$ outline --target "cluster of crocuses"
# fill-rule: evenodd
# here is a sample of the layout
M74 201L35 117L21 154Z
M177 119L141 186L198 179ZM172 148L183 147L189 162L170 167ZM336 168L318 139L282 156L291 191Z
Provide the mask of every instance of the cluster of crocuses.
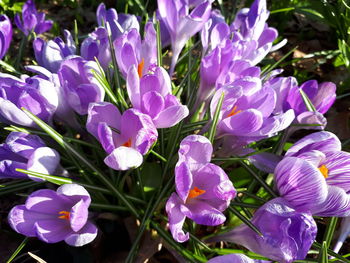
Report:
M140 18L134 15L118 13L102 4L97 9L97 27L78 47L69 31L64 31L65 41L58 37L47 42L39 36L32 42L37 65L24 67L33 75L22 75L18 78L9 74L0 73L0 121L6 124L36 128L36 124L22 109L26 109L51 126L58 120L80 132L84 131L76 115L87 115L86 130L97 139L106 153L104 164L113 169L123 171L143 166L144 158L157 143L158 129L173 127L182 121L187 121L190 110L192 119L199 120L209 115L209 122L200 133L205 135L215 117L217 121L214 145L203 135L189 135L180 142L175 172L175 190L166 203L170 231L175 241L184 242L191 237L183 228L187 217L198 224L216 226L226 222L225 211L236 196L237 192L225 171L211 161L212 155L224 157L249 155L249 161L261 170L274 175L274 183L280 197L270 200L256 211L251 221L263 235L258 235L245 224L214 238L210 241L230 241L278 262L289 262L305 258L316 236L317 227L312 215L350 217L350 154L341 151L341 144L335 135L324 131L312 133L294 144L283 156L270 153L254 154L254 143L276 135L284 129L284 139L296 129L305 128L322 130L327 125L324 115L335 101L335 85L329 82L321 83L311 80L299 85L294 77L281 77L281 70L262 71L258 64L269 53L284 45L285 41L273 45L277 37L277 31L266 23L269 14L265 0L255 0L251 7L240 10L230 26L219 11L212 8L212 1L158 0L157 18L160 23L160 32L156 31L152 20L145 23L143 40L140 33ZM48 243L63 241L74 246L86 245L97 236L97 228L89 219L88 208L91 201L89 194L82 186L74 184L60 186L56 191L44 189L31 193L25 204L14 207L9 214L9 222L13 229L26 236L34 236ZM59 153L46 145L37 135L13 132L0 147L0 178L43 180L20 172L17 168L45 174L70 176L61 164ZM188 40L198 33L202 44L202 54L200 66L200 82L194 107L189 110L173 92L171 77L176 73L177 60ZM23 7L22 16L15 16L16 25L25 35L40 35L51 28L52 21L45 20L45 15L37 11L32 0L28 0ZM0 60L5 56L12 38L12 23L6 15L0 16ZM156 34L160 34L162 46L171 45L172 55L169 73L160 65ZM114 91L103 82L113 78L117 86L119 75L125 79L126 88L117 87L116 101L107 96ZM243 255L228 255L215 258L209 262L254 262Z

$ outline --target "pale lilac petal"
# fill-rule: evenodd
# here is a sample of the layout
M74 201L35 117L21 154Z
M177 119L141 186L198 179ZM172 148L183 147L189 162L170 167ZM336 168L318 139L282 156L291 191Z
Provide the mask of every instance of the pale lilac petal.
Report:
M186 200L191 189L191 187L193 183L193 178L190 170L186 163L187 162L181 162L176 165L175 170L175 181L176 191L179 196L182 200L184 202L186 202Z
M140 86L140 79L135 65L132 65L129 69L127 76L127 81L126 79L127 85L127 90L129 97L130 100L133 106L134 107L138 109L142 108L141 107L141 103Z
M134 149L133 148L121 146L113 150L104 160L105 164L110 167L116 170L126 170L135 168L139 167L142 163L143 161L143 157L141 153Z
M275 177L277 189L283 198L284 198L292 205L300 211L306 212L311 211L317 206L321 204L326 200L328 193L327 185L324 177L318 169L307 161L293 157L285 157L277 166L275 170Z
M211 144L209 140L205 137L198 135L191 135L184 138L180 144L179 155L179 161L186 161L189 165L194 164L194 165L199 164L205 164L210 162L213 149Z
M88 131L92 134L97 138L98 138L98 125L100 122L104 122L108 124L110 126L119 130L120 130L121 115L117 107L110 103L105 102L102 102L98 103L92 103L89 105L87 122L86 126Z
M185 234L183 230L182 229L186 216L180 211L180 206L182 202L176 194L177 193L172 193L166 204L166 211L168 215L169 223L169 228L171 232L173 237L176 241L181 243L187 241L189 238L189 233Z
M88 211L89 203L87 203L83 200L80 200L79 202L75 204L69 212L70 212L70 216L69 221L70 221L70 225L73 231L76 232L80 231L86 224L88 219Z
M51 148L47 147L41 147L36 149L30 157L27 164L27 170L40 173L47 174L54 174L55 171L59 165L60 161L60 157L59 153L55 150ZM28 175L28 177L34 180L42 181L42 179Z
M329 185L328 188L328 194L327 198L323 203L319 205L314 209L313 213L318 216L333 217L333 216L338 217L346 217L350 216L350 197L342 188Z
M154 119L154 123L157 128L166 128L171 127L175 125L188 116L189 112L187 106L181 105L175 105L177 106L172 106L167 108L162 111L156 119Z
M61 219L57 218L56 219L48 220L39 220L35 222L34 227L36 232L36 236L41 240L47 243L54 243L62 241L66 238L66 236L70 234L72 230L68 227L65 219Z
M96 238L98 230L96 226L90 222L88 221L83 228L79 231L75 233L72 233L65 238L65 242L69 245L76 247L79 247L87 244L91 242Z
M225 133L238 136L242 135L243 136L256 131L262 127L263 123L263 117L261 112L254 109L248 109L250 110L245 110L230 117L226 118L219 122L218 129L221 133Z
M148 115L153 119L157 119L164 108L164 104L165 104L163 96L157 92L155 91L148 91L147 93L143 94L142 99L142 112ZM156 122L155 125L157 127Z
M230 254L228 255L218 256L209 260L207 263L253 263L256 262L252 259L251 259L244 255L240 254Z
M288 150L285 155L286 156L297 156L302 153L305 152L313 150L317 150L324 153L331 152L341 151L341 143L338 138L337 136L332 133L324 131L320 131L322 132L311 133L313 134L308 135L301 139L297 142L290 148Z
M191 200L186 203L187 204L181 205L180 206L180 211L188 217L198 224L213 226L219 225L225 222L226 218L224 214L222 212L211 206L205 202L198 200Z
M328 185L337 186L345 190L345 192L349 194L350 192L350 154L347 152L339 151L337 152L329 153L325 156L327 156L326 161L321 164L325 165L328 170L328 178L326 178L327 183Z

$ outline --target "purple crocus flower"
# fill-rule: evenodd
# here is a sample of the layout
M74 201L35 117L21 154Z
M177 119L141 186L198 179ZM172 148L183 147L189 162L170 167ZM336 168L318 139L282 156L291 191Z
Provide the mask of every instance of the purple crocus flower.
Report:
M231 32L229 27L225 22L225 18L224 18L219 10L212 10L211 13L209 20L206 22L201 31L201 40L203 49L202 54L203 56L205 54L210 44L210 50L211 50L215 49L217 45L221 43L225 38L226 40Z
M228 207L230 202L236 195L236 191L226 173L218 166L210 163L211 157L213 150L211 143L207 138L197 135L191 135L182 140L179 151L179 159L176 165L175 172L175 178L176 192L172 193L166 204L166 210L168 214L169 222L169 227L173 237L178 242L186 242L189 238L189 234L183 232L182 227L187 216L198 224L208 225L213 226L221 224L227 219L222 212Z
M5 15L0 15L0 59L2 59L5 55L10 45L12 38L12 32L13 34L12 28L12 24L10 19Z
M189 112L187 107L181 104L175 96L171 94L171 81L167 72L162 67L157 67L145 75L140 78L136 67L133 65L130 69L127 76L127 88L130 100L134 108L137 109L151 117L156 128L167 128L175 125L187 116Z
M35 6L35 4L33 0L27 0L22 9L22 21L19 14L15 14L15 22L18 28L27 36L33 31L38 35L50 30L53 24L53 21L49 20L45 20L45 13L39 12L37 10Z
M97 63L93 61L87 61L80 57L76 56L71 56L62 62L58 72L59 79L62 86L64 90L66 98L69 104L78 114L83 115L88 114L88 108L90 103L95 102L100 102L104 100L105 92L103 88L96 78L94 77L93 72L94 70L97 74L101 74L98 67Z
M242 254L227 254L229 255L218 256L209 260L207 263L258 263L269 262L271 261L255 260L254 260Z
M329 132L321 131L307 136L295 143L286 153L282 161L278 163L275 169L275 175L276 185L280 195L284 198L299 211L304 211L321 216L337 216L339 217L350 216L350 154L346 152L341 151L341 144L338 138L333 134Z
M156 32L151 22L148 22L145 26L145 38L141 43L140 33L136 29L132 29L124 34L120 37L116 39L114 43L116 54L116 58L118 65L119 69L125 78L131 66L134 65L136 66L140 77L147 73L150 67L157 65L157 59Z
M33 42L33 47L36 59L39 65L54 73L57 73L61 63L65 58L71 55L76 55L76 47L72 37L69 31L65 29L64 33L66 40L66 44L62 39L57 37L53 40L47 42L40 38L36 38Z
M84 59L93 61L97 58L101 66L106 71L108 67L112 60L107 30L103 27L98 27L94 32L90 33L88 37L82 42L81 49L81 55Z
M306 213L302 213L297 211L286 201L282 198L276 198L266 203L256 211L251 221L259 229L263 236L257 234L246 225L242 225L229 232L214 238L214 241L227 241L244 246L251 251L262 255L272 260L283 263L290 263L296 260L304 260L312 244L315 240L317 230L317 226L312 216Z
M228 141L225 142L225 146L229 152L239 153L243 145L269 137L286 128L291 124L294 119L294 113L292 109L285 113L277 115L272 114L276 103L276 95L273 89L268 87L264 87L257 91L249 94L250 90L254 90L256 83L241 81L241 87L237 83L237 87L225 86L217 91L214 96L211 103L211 115L214 116L215 110L222 93L226 94L225 95L220 113L217 129L217 133L218 137L226 136ZM250 95L242 95L247 93Z
M30 111L44 121L49 123L51 121L52 117L58 106L58 99L55 90L54 84L49 81L39 78L22 76L23 80L8 74L0 73L0 121L7 123L31 127L35 127L37 125L20 109L23 107Z
M18 205L12 208L8 216L8 220L10 225L15 231L28 237L36 237L47 243L54 243L63 241L72 246L82 246L94 240L97 235L97 228L93 223L88 220L88 208L91 202L90 194L82 186L75 184L66 184L59 187L57 191L46 189L36 191L29 195L24 205Z
M28 178L37 181L42 181L39 178L16 171L18 168L46 174L54 174L59 168L60 157L57 151L46 146L44 142L37 136L19 132L13 132L8 135L6 142L0 145L0 178L24 179Z
M189 4L185 1L177 0L157 0L158 6L158 10L161 18L165 24L170 34L173 54L172 59L170 70L170 75L174 73L175 66L181 51L190 37L200 31L210 16L211 8L211 1L202 1L195 6L193 10L189 12L190 8Z
M275 90L278 95L275 112L284 112L290 109L294 109L296 116L296 122L300 124L318 124L322 126L311 126L308 128L320 129L324 128L326 124L326 120L323 116L329 109L335 101L336 95L336 87L334 83L330 82L325 82L318 84L316 80L305 81L299 88L295 78L291 77L286 78L284 77L277 77L268 81L265 85L268 85ZM303 91L308 97L315 108L317 112L312 112L307 109L300 92Z
M142 155L146 154L157 139L158 134L150 117L135 109L128 109L121 115L118 109L112 104L105 102L101 102L99 103L91 103L88 111L87 130L99 140L108 155L104 161L106 165L116 170L126 170L140 166L143 161Z
M56 110L54 114L54 118L69 125L77 130L81 129L80 124L77 122L75 113L68 103L65 96L64 91L60 83L59 78L57 74L51 72L45 68L38 66L30 65L32 66L25 66L25 69L36 74L35 78L42 79L50 82L54 86L58 99L58 105ZM51 94L54 94L53 91L51 91Z
M112 36L112 40L114 40L124 33L125 32L130 30L134 28L138 31L139 31L139 23L137 18L135 15L123 14L119 14L119 16L114 8L112 8L107 10L104 3L102 3L98 6L96 14L98 25L101 27L105 26L108 23L110 27Z

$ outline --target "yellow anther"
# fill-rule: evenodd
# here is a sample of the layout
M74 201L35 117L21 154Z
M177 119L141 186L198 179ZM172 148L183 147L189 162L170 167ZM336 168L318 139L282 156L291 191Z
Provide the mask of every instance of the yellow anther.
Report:
M320 172L321 172L324 177L324 178L328 178L328 168L324 165L322 165L322 166L318 168Z
M235 111L237 110L237 106L234 106L231 111L228 115L227 117L230 117L235 115L241 112L241 110Z
M141 78L142 76L142 72L144 67L145 61L143 57L141 61L138 65L138 69L137 69L139 77Z
M61 215L57 218L69 220L70 218L70 212L66 211L61 211L57 214Z

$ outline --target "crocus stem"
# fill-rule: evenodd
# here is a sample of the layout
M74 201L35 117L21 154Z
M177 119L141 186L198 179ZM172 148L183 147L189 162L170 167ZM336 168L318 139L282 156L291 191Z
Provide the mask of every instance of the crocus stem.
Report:
M23 55L23 51L26 46L29 39L30 33L29 35L22 38L20 44L19 51L18 49L18 54L15 64L15 69L18 70L19 70L20 64L22 60Z

